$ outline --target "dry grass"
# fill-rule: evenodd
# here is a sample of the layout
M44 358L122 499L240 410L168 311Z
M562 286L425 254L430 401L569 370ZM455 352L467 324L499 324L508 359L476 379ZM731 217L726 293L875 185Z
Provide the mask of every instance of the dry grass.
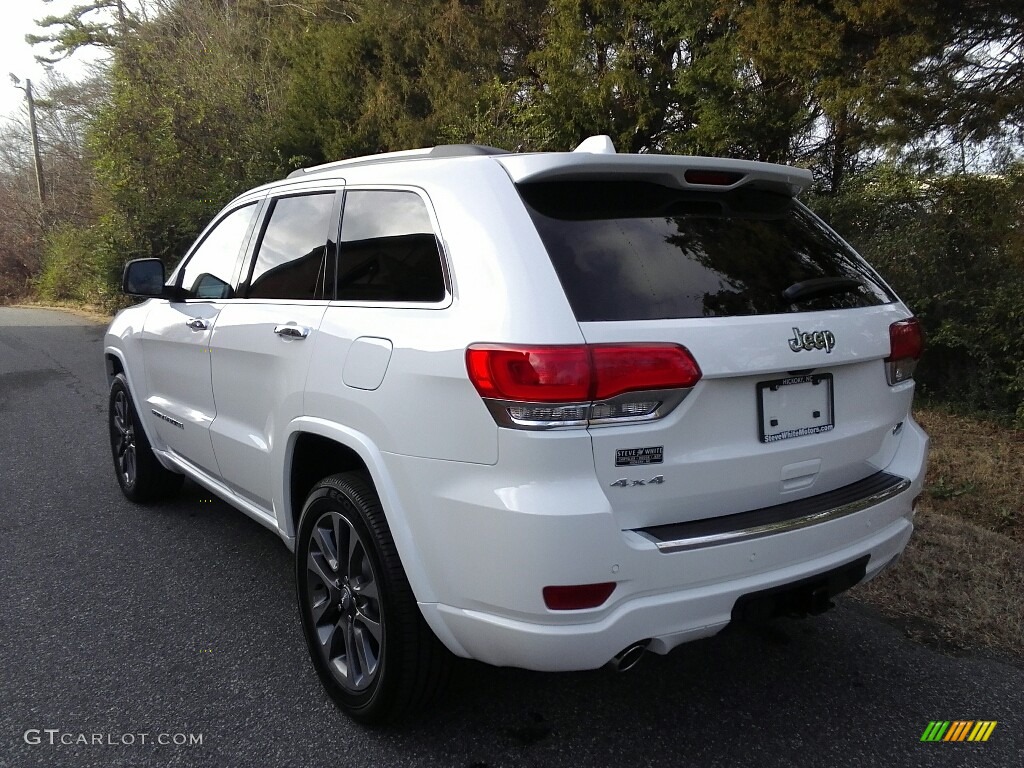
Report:
M905 621L915 635L954 646L1002 650L1024 659L1024 465L1024 432L1006 429L987 421L955 414L939 408L919 409L915 415L933 438L925 496L919 506L914 537L897 566L872 582L855 590L852 595L886 614Z
M915 416L932 438L926 489L929 508L936 512L968 520L992 531L1006 535L1024 545L1024 431L1009 429L994 423L934 408L919 409Z

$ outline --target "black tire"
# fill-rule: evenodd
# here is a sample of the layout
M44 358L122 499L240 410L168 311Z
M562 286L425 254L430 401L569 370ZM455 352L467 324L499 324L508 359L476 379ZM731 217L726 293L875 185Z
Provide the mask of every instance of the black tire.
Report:
M174 496L181 487L184 477L163 467L154 455L139 418L124 375L118 373L111 384L108 406L108 415L110 442L115 471L121 491L131 502L144 503Z
M312 662L326 691L341 710L356 720L370 725L398 720L424 707L438 696L447 681L452 657L426 624L414 598L377 495L368 478L363 473L349 472L328 477L314 487L304 505L296 541L296 581L301 621Z

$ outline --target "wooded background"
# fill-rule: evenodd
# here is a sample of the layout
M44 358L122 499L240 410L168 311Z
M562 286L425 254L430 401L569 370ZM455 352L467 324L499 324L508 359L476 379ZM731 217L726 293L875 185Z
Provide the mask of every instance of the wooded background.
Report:
M237 193L305 165L359 155L445 143L477 142L515 150L568 150L591 134L609 133L620 151L718 155L796 164L813 170L816 182L806 200L876 266L922 319L930 341L918 378L923 394L1024 423L1024 161L1024 8L1018 0L475 0L98 0L44 21L35 42L40 56L57 59L88 45L110 51L111 65L83 84L50 79L38 98L46 204L39 210L26 120L0 134L0 300L30 296L118 307L116 284L125 260L153 254L173 265L209 218Z

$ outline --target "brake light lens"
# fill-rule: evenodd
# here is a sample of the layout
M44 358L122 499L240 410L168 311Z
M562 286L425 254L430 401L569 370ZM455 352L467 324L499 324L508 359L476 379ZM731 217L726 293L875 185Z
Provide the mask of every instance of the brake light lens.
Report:
M890 342L890 354L885 360L887 378L889 385L896 385L912 378L918 361L924 351L924 334L917 317L892 323L889 328Z
M577 610L597 607L605 603L616 587L614 582L592 584L563 586L548 586L543 588L542 592L545 604L550 610Z
M678 345L662 343L536 346L512 346L476 343L467 349L466 362L470 379L501 425L524 428L547 428L657 418L669 412L701 378L700 368L688 350Z
M594 399L605 400L627 392L693 387L701 377L701 370L686 348L671 344L638 344L634 345L595 345L590 347L595 383Z
M592 372L587 348L583 346L513 347L482 344L471 346L467 351L467 368L471 379L482 397L510 400L552 403L580 401L590 399Z

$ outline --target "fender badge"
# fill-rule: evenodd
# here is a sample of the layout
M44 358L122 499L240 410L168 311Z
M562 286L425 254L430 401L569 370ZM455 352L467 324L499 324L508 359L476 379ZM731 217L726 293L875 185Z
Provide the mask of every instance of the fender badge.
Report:
M658 485L662 484L666 481L662 475L658 475L648 480L630 480L626 478L622 478L610 484L610 487L633 487L651 485Z

